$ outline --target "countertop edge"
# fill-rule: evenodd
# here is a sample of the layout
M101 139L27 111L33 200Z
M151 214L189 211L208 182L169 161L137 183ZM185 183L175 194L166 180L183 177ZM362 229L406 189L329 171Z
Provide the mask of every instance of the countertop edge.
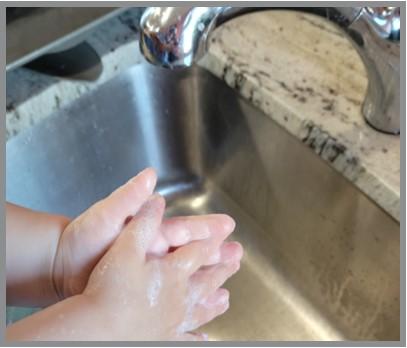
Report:
M253 76L242 71L235 65L229 63L227 56L218 55L211 51L200 61L199 65L221 79L230 87L236 90L243 98L251 103L292 135L300 140L333 168L350 181L367 196L400 223L400 194L389 187L365 166L362 159L355 157L350 150L337 139L330 135L329 129L323 129L309 120L302 120L296 112L280 101L277 96L265 88L259 88L257 81ZM342 153L334 149L345 149ZM324 144L323 148L317 144Z

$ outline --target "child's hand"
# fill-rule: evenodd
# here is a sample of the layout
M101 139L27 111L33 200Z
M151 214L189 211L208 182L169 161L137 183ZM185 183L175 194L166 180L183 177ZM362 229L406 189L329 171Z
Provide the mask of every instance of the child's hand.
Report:
M217 232L213 237L182 246L164 256L149 255L148 251L162 229L161 221L164 208L164 199L153 196L120 232L118 237L93 270L83 293L63 300L19 321L8 326L6 334L8 341L27 340L55 341L148 340L204 340L205 336L191 332L226 311L229 305L229 293L224 289L218 288L239 268L243 250L239 243L222 243L234 228L234 222L229 218L218 219L211 216L202 217L198 225L215 228ZM196 220L189 218L183 225L196 225ZM215 262L220 262L215 265L203 267ZM87 244L86 249L90 248L92 244Z
M115 240L128 220L134 216L152 193L156 183L156 175L153 169L146 169L106 198L96 203L68 225L62 234L55 257L53 271L53 281L54 287L60 299L81 293L87 284L89 276L94 267ZM209 215L207 216L185 217L171 218L163 222L157 235L149 247L149 255L164 255L170 246L180 246L192 241L207 238L221 230L223 226L228 226L231 232L235 226L232 219L224 215ZM225 256L219 260L223 261Z
M103 318L109 327L106 339L123 340L201 340L204 336L190 333L227 310L229 303L229 293L224 289L218 289L226 280L239 269L242 250L238 243L226 243L221 247L222 242L232 232L232 227L227 224L220 229L215 237L206 240L193 242L174 251L163 257L148 257L148 249L159 233L164 209L164 201L161 197L153 196L123 230L120 235L92 272L87 286L83 294L95 307L98 312L98 317ZM219 260L219 249L223 255L228 255L229 260L217 265L202 268L200 267Z

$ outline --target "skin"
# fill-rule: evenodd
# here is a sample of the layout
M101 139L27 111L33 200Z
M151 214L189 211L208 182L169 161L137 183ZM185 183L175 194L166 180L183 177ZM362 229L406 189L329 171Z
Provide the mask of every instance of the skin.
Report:
M229 293L224 289L219 289L222 283L239 269L242 252L239 243L222 243L232 231L230 223L223 226L216 236L187 244L163 256L149 256L149 247L160 232L165 203L162 197L153 196L124 228L111 247L102 258L91 273L88 284L82 294L73 296L43 310L8 327L6 334L8 340L126 340L204 340L206 336L192 332L226 311L229 305ZM209 265L220 258L219 252L231 255L239 254L238 258L230 257L226 263Z
M33 333L28 329L44 321L48 325L55 320L55 315L64 317L72 311L85 315L90 305L83 298L90 299L84 293L90 275L100 260L110 252L110 248L122 231L126 230L153 191L156 183L156 175L152 169L146 169L110 195L97 203L71 222L65 217L39 213L12 205L7 205L7 304L44 306L64 300L31 317L7 327L9 339L34 339ZM205 268L190 276L197 283L207 282L210 275L218 289L229 276L230 264L239 263L242 253L242 247L237 243L221 243L234 228L234 221L226 215L206 215L202 216L170 218L160 223L145 250L145 258L150 261L167 256L169 247L179 247L173 254L178 254L184 244L188 248L199 241L215 243L212 255L201 262ZM218 297L228 297L227 290L219 289L208 297L208 303L212 303L215 308ZM132 269L132 277L136 274L137 284L145 284L143 277ZM197 339L201 336L187 334L181 338ZM23 240L26 247L23 254L20 248ZM201 305L202 317L208 306ZM194 259L195 255L190 255L190 263ZM120 313L116 307L113 313ZM60 333L59 339L63 339L64 335Z
M69 222L67 218L59 216L36 212L11 204L6 204L6 272L7 304L21 306L45 306L59 300L53 285L52 272L53 257L58 246L59 237Z

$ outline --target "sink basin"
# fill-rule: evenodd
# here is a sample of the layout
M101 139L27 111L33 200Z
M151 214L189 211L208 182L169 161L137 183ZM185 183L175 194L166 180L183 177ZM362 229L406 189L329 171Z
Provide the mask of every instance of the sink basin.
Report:
M303 144L250 104L238 97L237 93L207 72L198 68L181 71L170 71L142 65L130 69L46 120L39 125L13 138L7 143L6 186L6 200L35 209L75 216L147 166L153 166L159 173L158 189L167 199L167 216L218 212L231 214L238 223L233 238L241 242L246 250L241 271L225 285L231 292L231 309L203 329L215 340L400 340L400 225Z

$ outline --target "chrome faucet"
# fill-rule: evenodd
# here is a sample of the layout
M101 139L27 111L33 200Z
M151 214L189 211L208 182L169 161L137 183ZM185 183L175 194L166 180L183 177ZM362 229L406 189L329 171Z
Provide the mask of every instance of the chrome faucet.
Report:
M399 134L400 130L400 9L396 7L318 7L314 8L308 7L299 8L291 7L258 8L242 7L149 7L145 11L141 19L140 49L142 53L150 63L169 68L189 67L206 53L207 47L207 39L212 30L234 17L250 12L262 10L293 10L307 12L319 15L335 23L345 31L358 51L365 65L368 75L368 88L362 111L367 122L376 129L388 133Z

